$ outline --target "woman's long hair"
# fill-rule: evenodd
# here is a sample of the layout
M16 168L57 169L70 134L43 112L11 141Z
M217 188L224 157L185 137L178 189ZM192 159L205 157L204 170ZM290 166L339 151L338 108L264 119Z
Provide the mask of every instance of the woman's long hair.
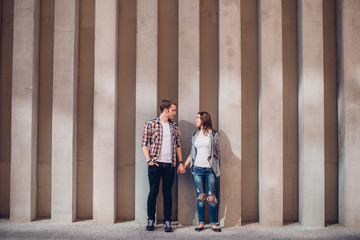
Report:
M213 127L212 129L212 124L211 117L209 113L205 111L202 111L197 113L200 115L200 118L202 125L204 133L208 133L211 128L212 131Z

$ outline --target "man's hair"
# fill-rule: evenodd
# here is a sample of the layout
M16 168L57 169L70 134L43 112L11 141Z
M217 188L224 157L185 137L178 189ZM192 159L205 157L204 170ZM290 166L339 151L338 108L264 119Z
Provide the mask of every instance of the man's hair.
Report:
M175 105L175 106L177 105L175 101L170 99L163 99L160 104L160 112L162 113L164 110L165 109L167 108L168 109L172 106L170 105Z

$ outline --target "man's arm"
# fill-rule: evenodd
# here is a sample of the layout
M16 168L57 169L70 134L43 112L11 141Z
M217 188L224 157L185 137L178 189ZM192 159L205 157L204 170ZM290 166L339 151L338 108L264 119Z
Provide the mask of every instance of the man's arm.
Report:
M182 154L181 147L177 147L176 150L177 157L180 164L182 161Z
M180 142L180 134L179 134L177 125L175 125L176 130L178 133L176 139L176 143L177 147L176 148L176 152L179 164L179 166L181 170L182 173L183 169L183 163L182 154ZM178 171L179 173L179 169L178 167Z
M143 146L142 148L144 156L145 156L145 161L146 159L147 164L151 166L155 164L156 166L160 166L155 162L149 160L151 160L150 157L148 149L148 146Z
M150 140L151 131L151 127L149 123L146 123L144 129L142 143L142 147L143 153L145 157L145 159L148 165L152 166L153 165L159 166L158 164L152 161L151 160L149 153L148 144Z
M191 159L190 157L185 161L187 162L179 164L177 171L177 173L182 173L183 175L186 171L186 167L190 164Z
M184 173L184 169L182 159L182 154L181 147L177 147L176 150L178 160L179 164L177 172L177 173L181 172L179 173Z
M146 162L149 162L150 161L150 157L148 149L148 146L144 146L142 147L143 153L145 157Z

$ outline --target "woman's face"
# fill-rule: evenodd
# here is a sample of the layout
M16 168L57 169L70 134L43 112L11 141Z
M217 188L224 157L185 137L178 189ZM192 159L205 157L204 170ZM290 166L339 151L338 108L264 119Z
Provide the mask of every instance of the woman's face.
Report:
M196 121L196 125L197 127L201 127L202 126L201 117L200 119L200 114L197 114Z

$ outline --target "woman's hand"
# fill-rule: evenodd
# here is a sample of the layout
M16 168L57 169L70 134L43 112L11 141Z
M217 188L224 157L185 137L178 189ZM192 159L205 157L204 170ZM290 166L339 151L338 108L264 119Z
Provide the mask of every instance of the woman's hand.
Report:
M182 163L179 164L177 171L178 175L179 173L183 174L186 173L186 167L190 164L191 158L189 157L185 162L184 164Z
M177 171L178 175L179 173L184 174L186 171L184 166L181 162L178 167Z

